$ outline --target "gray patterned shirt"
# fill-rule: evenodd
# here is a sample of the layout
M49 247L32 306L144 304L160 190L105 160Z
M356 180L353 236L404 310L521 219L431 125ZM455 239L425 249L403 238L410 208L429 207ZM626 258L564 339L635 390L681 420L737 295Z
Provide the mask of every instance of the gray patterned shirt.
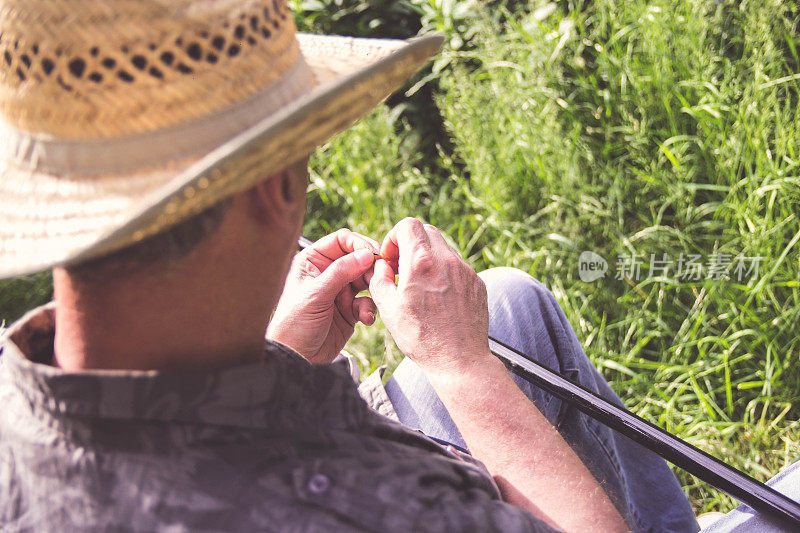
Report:
M215 370L173 372L141 371L91 371L68 373L52 366L54 317L52 304L29 314L3 335L0 360L0 531L382 531L550 531L532 515L501 501L496 487L485 470L367 407L342 365L313 366L284 346L268 344L263 358L255 363Z

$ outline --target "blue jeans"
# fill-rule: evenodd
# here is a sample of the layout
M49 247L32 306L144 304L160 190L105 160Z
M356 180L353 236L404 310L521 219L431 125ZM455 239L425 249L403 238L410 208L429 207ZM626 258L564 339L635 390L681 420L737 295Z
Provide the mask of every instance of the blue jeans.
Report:
M740 531L764 533L777 533L786 531L785 527L775 524L746 505L741 505L735 509L719 519L703 530L704 533L726 533L734 531ZM796 501L800 501L800 462L795 462L782 470L766 484Z
M663 460L639 445L609 429L566 403L517 376L513 376L518 386L556 428L602 485L633 531L694 532L698 529L692 508L675 477ZM621 401L588 359L555 298L541 283L521 271L510 268L496 268L480 274L488 289L490 320L490 335L620 405ZM466 444L444 406L417 365L406 358L398 367L386 385L386 391L401 422L434 438L466 449Z

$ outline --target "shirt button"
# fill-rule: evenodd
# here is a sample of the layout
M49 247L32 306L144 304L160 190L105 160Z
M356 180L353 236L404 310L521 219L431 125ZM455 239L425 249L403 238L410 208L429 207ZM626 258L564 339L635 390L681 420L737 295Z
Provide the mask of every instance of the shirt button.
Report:
M317 495L321 494L328 490L330 486L330 480L326 475L322 474L316 474L312 476L308 483L308 488L311 493Z

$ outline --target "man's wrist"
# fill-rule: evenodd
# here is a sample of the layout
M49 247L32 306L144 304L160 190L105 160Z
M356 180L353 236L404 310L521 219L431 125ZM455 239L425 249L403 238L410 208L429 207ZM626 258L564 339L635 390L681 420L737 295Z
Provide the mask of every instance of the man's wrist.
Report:
M432 385L437 392L480 386L498 379L508 378L507 370L502 362L488 350L480 355L471 357L460 356L458 360L448 364L419 364L421 368Z

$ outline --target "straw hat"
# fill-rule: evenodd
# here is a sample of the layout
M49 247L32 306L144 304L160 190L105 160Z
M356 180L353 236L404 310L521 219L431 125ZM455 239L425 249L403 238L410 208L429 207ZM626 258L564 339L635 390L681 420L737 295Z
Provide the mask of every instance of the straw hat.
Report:
M316 147L363 116L421 66L440 47L441 37L430 36L408 41L361 39L297 34L286 0L0 0L0 279L106 254L163 230L307 155Z

